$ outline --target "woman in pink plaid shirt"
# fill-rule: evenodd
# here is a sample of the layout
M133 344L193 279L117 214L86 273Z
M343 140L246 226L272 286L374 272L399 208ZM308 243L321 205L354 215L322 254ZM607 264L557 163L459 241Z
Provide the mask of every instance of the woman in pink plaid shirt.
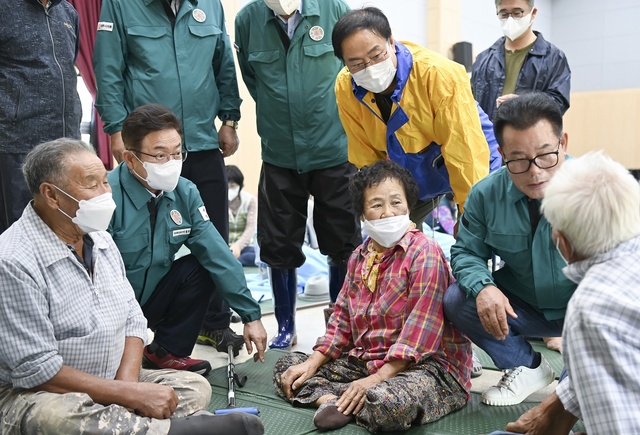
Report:
M407 430L414 424L424 424L435 421L465 405L469 397L471 362L471 342L444 317L441 298L453 279L443 253L435 241L417 230L407 216L417 197L417 186L408 171L391 161L379 161L352 176L350 190L355 211L360 215L369 238L353 252L348 264L348 272L324 336L319 338L311 355L293 354L282 357L275 366L274 381L278 394L296 406L319 407L313 419L317 428L332 431L353 421L371 432Z

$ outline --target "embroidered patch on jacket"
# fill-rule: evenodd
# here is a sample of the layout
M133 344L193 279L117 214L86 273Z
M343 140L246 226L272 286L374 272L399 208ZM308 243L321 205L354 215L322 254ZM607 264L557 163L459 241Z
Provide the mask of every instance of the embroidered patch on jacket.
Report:
M183 219L179 211L174 209L170 211L170 217L176 225L181 225L183 221Z
M195 20L196 21L200 23L204 22L206 20L206 16L205 12L200 9L195 9L194 11L193 9L192 15Z

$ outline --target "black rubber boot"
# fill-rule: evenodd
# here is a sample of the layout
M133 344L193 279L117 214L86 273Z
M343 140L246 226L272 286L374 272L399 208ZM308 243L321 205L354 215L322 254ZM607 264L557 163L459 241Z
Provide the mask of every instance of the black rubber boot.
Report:
M331 264L329 266L329 284L330 300L334 304L342 287L346 276L347 270L347 262L343 260L343 262Z
M295 310L297 298L297 280L296 269L284 269L270 268L270 276L274 302L274 309L275 315L278 325L278 332L269 342L269 348L276 349L286 349L296 344L297 340L295 325Z

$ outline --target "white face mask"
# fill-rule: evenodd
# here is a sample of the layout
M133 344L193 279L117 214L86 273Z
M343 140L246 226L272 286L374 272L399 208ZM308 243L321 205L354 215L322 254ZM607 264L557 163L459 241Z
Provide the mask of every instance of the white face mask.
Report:
M565 258L560 249L559 246L560 239L558 237L556 240L556 244L555 244L557 251L564 262L568 265L569 263L567 259Z
M403 237L403 236L409 228L411 224L408 213L404 215L396 216L369 221L364 218L364 229L367 234L380 245L386 248L390 248Z
M229 188L228 191L228 200L231 201L236 198L239 194L240 188L238 187L234 188Z
M514 18L510 16L506 19L501 19L501 25L504 35L512 41L514 41L524 34L531 25L532 23L532 13L529 14L518 19L514 19Z
M76 212L76 216L72 218L60 208L57 209L66 216L84 232L89 233L96 231L104 231L107 229L115 209L116 205L112 198L112 193L108 192L87 200L78 200L70 195L65 191L54 185L60 191L75 201L79 204L79 208Z
M178 160L172 159L167 162L161 164L159 163L143 162L134 154L134 156L141 162L147 173L147 178L145 179L132 169L133 172L141 179L147 182L150 188L167 192L173 191L176 187L178 183L182 167L182 160Z
M397 69L394 66L390 55L387 59L377 64L371 65L366 68L365 69L352 74L352 76L357 85L362 87L374 93L379 93L385 91L391 84L395 78Z
M272 10L279 15L287 16L293 13L300 6L301 0L264 0L266 6Z

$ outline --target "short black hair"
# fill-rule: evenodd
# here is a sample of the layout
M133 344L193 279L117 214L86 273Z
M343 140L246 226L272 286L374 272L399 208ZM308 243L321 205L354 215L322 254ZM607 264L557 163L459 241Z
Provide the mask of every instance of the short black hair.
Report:
M356 32L362 30L369 30L375 34L389 40L392 35L391 28L388 19L380 9L373 7L367 7L365 8L352 10L341 17L334 27L332 33L332 42L335 56L344 62L343 55L342 44L344 40Z
M159 104L147 104L134 109L127 117L124 122L121 133L123 142L127 150L136 151L141 151L142 141L148 135L155 132L171 129L175 130L181 135L181 122L171 110L164 106Z
M239 185L240 189L242 189L244 185L244 176L238 167L234 165L227 165L226 167L228 179L228 182L233 182Z
M369 166L365 166L350 178L349 190L354 210L356 215L360 216L364 214L364 193L366 189L376 185L388 179L394 179L399 181L403 186L408 206L410 210L417 201L418 187L410 172L395 162L388 160L379 160Z
M503 147L503 134L505 126L509 126L518 130L525 130L531 127L544 118L550 123L555 134L559 137L562 135L563 127L563 123L562 114L559 105L551 97L544 93L536 91L525 93L505 101L499 106L494 117L493 124L494 132L499 145Z

